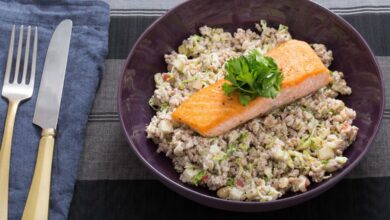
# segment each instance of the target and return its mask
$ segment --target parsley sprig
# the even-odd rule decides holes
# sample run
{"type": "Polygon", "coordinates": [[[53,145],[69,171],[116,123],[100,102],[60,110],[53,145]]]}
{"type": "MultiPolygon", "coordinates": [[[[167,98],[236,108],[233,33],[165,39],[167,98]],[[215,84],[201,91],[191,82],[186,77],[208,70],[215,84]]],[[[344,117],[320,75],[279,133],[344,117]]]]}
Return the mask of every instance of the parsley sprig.
{"type": "Polygon", "coordinates": [[[226,95],[231,96],[234,92],[238,92],[240,103],[245,106],[252,100],[258,97],[275,98],[279,92],[283,78],[283,76],[277,65],[271,57],[264,56],[256,49],[245,55],[228,60],[225,64],[225,69],[227,72],[225,79],[231,82],[229,83],[224,83],[222,87],[226,95]]]}

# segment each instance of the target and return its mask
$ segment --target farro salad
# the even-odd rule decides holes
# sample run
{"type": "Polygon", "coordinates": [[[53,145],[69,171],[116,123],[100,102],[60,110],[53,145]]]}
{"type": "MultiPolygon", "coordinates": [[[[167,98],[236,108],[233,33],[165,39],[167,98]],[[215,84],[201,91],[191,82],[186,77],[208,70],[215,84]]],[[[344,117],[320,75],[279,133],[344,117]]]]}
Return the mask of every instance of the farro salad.
{"type": "MultiPolygon", "coordinates": [[[[219,197],[223,199],[266,202],[277,199],[287,192],[305,192],[311,182],[320,182],[331,177],[333,172],[343,167],[348,159],[343,156],[343,151],[355,140],[358,128],[352,124],[356,116],[356,112],[337,99],[337,95],[350,95],[352,91],[343,78],[343,73],[338,71],[330,72],[332,80],[330,84],[314,93],[287,105],[274,110],[263,116],[255,118],[221,135],[214,137],[204,137],[185,125],[172,120],[172,112],[188,98],[197,91],[212,84],[226,76],[225,63],[231,58],[245,54],[255,49],[264,54],[271,49],[284,42],[292,39],[287,27],[279,24],[278,30],[268,26],[264,19],[256,26],[256,31],[239,29],[233,34],[226,32],[220,28],[200,27],[200,35],[193,35],[183,41],[178,50],[165,55],[168,72],[156,73],[154,77],[156,88],[149,103],[157,112],[146,129],[147,137],[152,139],[158,146],[157,150],[173,160],[174,167],[183,182],[197,186],[203,186],[216,192],[219,197]]],[[[330,66],[333,59],[331,51],[321,44],[311,44],[311,46],[326,67],[330,66]]]]}

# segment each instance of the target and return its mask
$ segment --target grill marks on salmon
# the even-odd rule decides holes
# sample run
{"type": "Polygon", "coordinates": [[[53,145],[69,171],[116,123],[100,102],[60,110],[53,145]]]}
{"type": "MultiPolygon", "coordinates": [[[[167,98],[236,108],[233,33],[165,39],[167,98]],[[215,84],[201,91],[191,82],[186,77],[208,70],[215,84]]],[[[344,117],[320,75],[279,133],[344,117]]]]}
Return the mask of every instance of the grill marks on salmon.
{"type": "Polygon", "coordinates": [[[327,85],[331,79],[328,70],[314,51],[306,42],[295,40],[290,40],[269,51],[266,55],[274,59],[281,71],[284,77],[281,87],[281,91],[274,99],[259,97],[251,101],[247,106],[243,106],[240,102],[237,94],[227,97],[222,89],[222,85],[227,81],[223,79],[216,82],[216,83],[202,89],[195,93],[186,100],[173,112],[172,116],[173,120],[186,124],[203,136],[210,137],[222,134],[256,117],[263,115],[272,110],[295,101],[298,99],[308,95],[327,85]]]}

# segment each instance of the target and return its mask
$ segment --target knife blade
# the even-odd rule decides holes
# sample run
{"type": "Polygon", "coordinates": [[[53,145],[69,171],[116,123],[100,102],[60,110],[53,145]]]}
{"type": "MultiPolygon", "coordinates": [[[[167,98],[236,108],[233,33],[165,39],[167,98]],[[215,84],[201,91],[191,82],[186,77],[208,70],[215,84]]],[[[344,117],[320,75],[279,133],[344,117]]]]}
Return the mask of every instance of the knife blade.
{"type": "Polygon", "coordinates": [[[73,25],[71,20],[63,20],[56,28],[51,38],[47,52],[41,80],[33,119],[33,123],[41,127],[42,131],[33,178],[22,217],[23,220],[48,220],[50,191],[51,171],[53,156],[55,141],[55,137],[60,109],[63,88],[70,45],[72,28],[73,25]]]}
{"type": "Polygon", "coordinates": [[[57,27],[54,32],[49,45],[46,57],[39,90],[33,119],[33,123],[44,129],[47,128],[56,128],[57,126],[64,81],[68,57],[72,26],[72,20],[64,20],[57,27]]]}

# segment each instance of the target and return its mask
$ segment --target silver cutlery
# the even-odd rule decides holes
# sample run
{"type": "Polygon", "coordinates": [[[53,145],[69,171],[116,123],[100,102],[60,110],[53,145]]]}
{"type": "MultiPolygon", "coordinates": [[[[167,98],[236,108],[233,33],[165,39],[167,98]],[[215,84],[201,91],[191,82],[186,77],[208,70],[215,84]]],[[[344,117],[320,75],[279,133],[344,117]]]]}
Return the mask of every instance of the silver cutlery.
{"type": "Polygon", "coordinates": [[[72,20],[64,20],[56,28],[50,41],[46,57],[36,105],[33,119],[33,123],[42,128],[42,131],[34,174],[22,218],[24,220],[44,220],[48,218],[50,191],[51,171],[55,139],[56,129],[59,115],[61,100],[70,44],[72,28],[72,20]]]}
{"type": "Polygon", "coordinates": [[[31,26],[28,26],[27,31],[27,35],[25,43],[23,69],[20,81],[18,81],[20,73],[19,73],[21,61],[23,42],[23,36],[24,26],[20,26],[16,58],[16,62],[14,68],[14,74],[11,78],[11,72],[13,60],[15,35],[15,24],[12,29],[9,47],[8,56],[2,92],[2,96],[8,100],[8,108],[2,141],[0,152],[0,220],[6,220],[8,217],[8,199],[9,179],[9,175],[11,151],[15,118],[20,102],[30,99],[33,93],[35,77],[37,53],[38,32],[36,26],[34,29],[34,41],[32,51],[32,59],[30,63],[30,75],[29,79],[27,78],[28,72],[30,50],[31,30],[31,26]]]}

